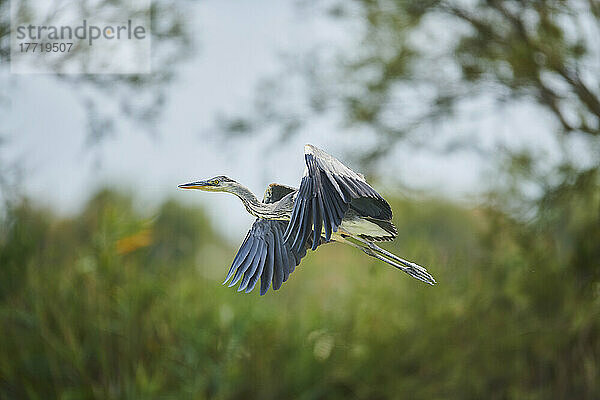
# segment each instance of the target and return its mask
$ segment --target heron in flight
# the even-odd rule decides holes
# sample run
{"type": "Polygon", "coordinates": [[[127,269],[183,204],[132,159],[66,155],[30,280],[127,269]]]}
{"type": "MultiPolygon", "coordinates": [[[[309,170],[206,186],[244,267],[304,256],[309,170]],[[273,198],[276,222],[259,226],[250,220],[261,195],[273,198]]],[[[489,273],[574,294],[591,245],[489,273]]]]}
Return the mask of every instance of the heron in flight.
{"type": "Polygon", "coordinates": [[[247,187],[225,176],[218,176],[211,179],[183,184],[178,188],[231,193],[239,197],[248,212],[257,218],[245,238],[232,263],[224,283],[230,281],[229,288],[241,281],[238,291],[252,292],[260,278],[260,295],[264,295],[272,284],[274,290],[278,290],[306,254],[308,249],[316,250],[319,245],[332,242],[346,243],[361,250],[368,255],[385,262],[432,286],[436,281],[423,267],[399,257],[378,246],[374,242],[394,240],[398,233],[392,222],[392,211],[388,202],[368,184],[363,175],[352,171],[338,160],[315,146],[309,144],[304,147],[306,165],[299,189],[275,183],[269,185],[261,202],[247,187]]]}

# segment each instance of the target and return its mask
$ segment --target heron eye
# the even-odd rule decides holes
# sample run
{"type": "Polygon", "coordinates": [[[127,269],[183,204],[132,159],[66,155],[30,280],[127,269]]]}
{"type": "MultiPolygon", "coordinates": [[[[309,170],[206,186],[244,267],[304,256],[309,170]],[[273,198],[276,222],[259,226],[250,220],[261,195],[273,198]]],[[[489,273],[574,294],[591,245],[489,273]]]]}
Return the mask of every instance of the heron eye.
{"type": "Polygon", "coordinates": [[[217,179],[214,179],[212,183],[216,185],[217,185],[221,182],[217,179]]]}

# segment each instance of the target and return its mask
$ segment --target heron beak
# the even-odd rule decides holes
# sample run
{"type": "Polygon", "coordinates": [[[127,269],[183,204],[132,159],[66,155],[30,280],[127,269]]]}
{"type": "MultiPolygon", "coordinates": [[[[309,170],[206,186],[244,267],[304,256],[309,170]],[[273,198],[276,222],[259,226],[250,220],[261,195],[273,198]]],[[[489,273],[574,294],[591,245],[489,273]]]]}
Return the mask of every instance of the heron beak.
{"type": "Polygon", "coordinates": [[[197,181],[195,182],[194,182],[183,184],[178,185],[179,188],[184,189],[203,189],[207,187],[214,186],[207,181],[197,181]]]}

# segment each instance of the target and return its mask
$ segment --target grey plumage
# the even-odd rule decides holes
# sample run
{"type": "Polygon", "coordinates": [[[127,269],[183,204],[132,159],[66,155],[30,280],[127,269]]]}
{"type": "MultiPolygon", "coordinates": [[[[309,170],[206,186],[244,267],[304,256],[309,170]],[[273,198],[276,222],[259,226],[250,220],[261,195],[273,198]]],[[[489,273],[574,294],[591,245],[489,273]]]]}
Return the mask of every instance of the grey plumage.
{"type": "Polygon", "coordinates": [[[377,246],[374,242],[390,240],[396,237],[397,231],[392,222],[392,210],[386,200],[366,182],[364,176],[353,171],[332,156],[311,145],[305,145],[306,168],[299,188],[277,184],[268,185],[262,202],[246,187],[227,177],[220,176],[204,181],[192,182],[178,187],[204,190],[229,192],[239,197],[249,213],[257,217],[234,259],[224,282],[229,282],[230,287],[241,281],[238,291],[251,292],[260,279],[260,294],[264,295],[272,284],[274,290],[278,290],[306,254],[308,249],[316,250],[319,245],[330,242],[342,242],[358,248],[367,254],[391,265],[426,283],[435,284],[435,280],[423,267],[401,258],[377,246]]]}

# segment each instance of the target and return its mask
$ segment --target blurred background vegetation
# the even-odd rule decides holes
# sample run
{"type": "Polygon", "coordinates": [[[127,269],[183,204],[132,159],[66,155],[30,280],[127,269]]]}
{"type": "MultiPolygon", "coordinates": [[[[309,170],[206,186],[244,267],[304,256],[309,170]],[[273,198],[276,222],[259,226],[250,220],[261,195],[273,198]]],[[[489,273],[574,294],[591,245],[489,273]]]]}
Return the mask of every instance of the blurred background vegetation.
{"type": "MultiPolygon", "coordinates": [[[[260,140],[263,131],[272,129],[283,142],[303,135],[306,124],[334,110],[348,136],[360,129],[362,139],[345,154],[350,165],[362,165],[376,182],[390,180],[385,165],[399,145],[428,150],[443,158],[456,151],[479,153],[495,167],[483,194],[468,203],[448,197],[400,195],[394,189],[384,193],[392,205],[400,236],[387,248],[427,266],[440,284],[429,288],[344,246],[324,246],[308,256],[278,293],[242,295],[220,284],[238,246],[225,238],[206,209],[167,199],[155,208],[143,207],[134,193],[109,187],[91,194],[82,210],[66,216],[23,194],[20,181],[0,159],[0,187],[3,202],[0,225],[0,398],[60,398],[375,399],[398,398],[425,399],[600,399],[600,47],[600,5],[594,1],[451,1],[365,0],[348,2],[300,2],[299,9],[314,7],[335,22],[359,27],[360,41],[337,52],[317,47],[292,59],[283,56],[281,71],[266,77],[257,89],[256,107],[245,113],[216,116],[215,134],[228,140],[260,140]],[[485,140],[495,132],[445,131],[444,125],[522,104],[536,108],[548,122],[547,135],[560,151],[555,158],[538,150],[485,140]],[[299,92],[287,87],[293,80],[299,92]]],[[[92,75],[58,79],[83,93],[89,85],[143,93],[152,102],[145,113],[129,113],[125,105],[114,115],[90,115],[89,134],[96,139],[127,118],[144,123],[146,114],[157,115],[167,100],[159,89],[177,74],[168,59],[149,77],[113,76],[104,81],[92,75]]],[[[176,3],[154,1],[156,9],[173,16],[156,39],[170,49],[190,45],[188,23],[176,3]]],[[[3,69],[7,64],[6,39],[10,29],[5,13],[0,14],[3,69]]]]}

